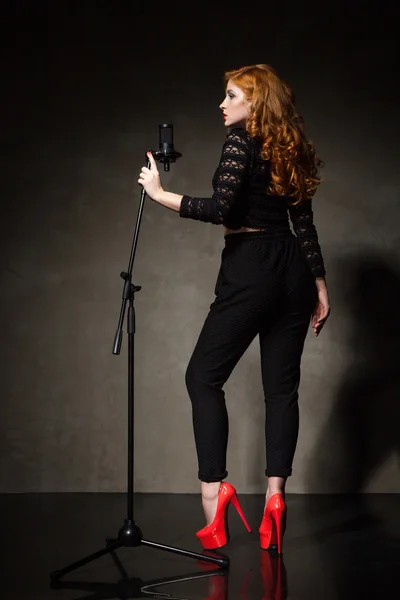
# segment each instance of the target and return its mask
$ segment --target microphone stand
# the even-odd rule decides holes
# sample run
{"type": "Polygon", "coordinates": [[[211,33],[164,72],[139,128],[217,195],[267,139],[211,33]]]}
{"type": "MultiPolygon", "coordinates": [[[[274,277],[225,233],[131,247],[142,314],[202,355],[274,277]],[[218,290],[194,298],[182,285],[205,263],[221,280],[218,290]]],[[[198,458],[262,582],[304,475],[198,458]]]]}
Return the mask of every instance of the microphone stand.
{"type": "MultiPolygon", "coordinates": [[[[128,422],[127,493],[127,515],[122,526],[119,530],[116,538],[107,537],[105,547],[61,569],[54,571],[50,574],[50,580],[54,582],[66,574],[121,547],[135,547],[141,545],[185,556],[205,562],[215,563],[223,568],[229,567],[229,560],[227,556],[203,554],[176,547],[169,546],[161,543],[144,539],[140,527],[135,523],[133,502],[134,492],[134,349],[135,317],[134,300],[136,292],[140,291],[141,287],[132,283],[132,272],[136,249],[146,193],[143,187],[142,189],[136,224],[132,244],[128,270],[119,274],[124,281],[121,307],[118,325],[114,340],[113,354],[119,354],[122,341],[122,327],[125,316],[127,302],[129,302],[127,318],[128,348],[128,422]]],[[[174,150],[172,140],[172,126],[163,124],[160,128],[160,141],[162,132],[161,128],[171,128],[171,138],[169,142],[160,142],[160,149],[152,153],[156,160],[164,164],[164,170],[169,171],[170,162],[173,162],[182,155],[174,150]]],[[[150,167],[150,159],[145,155],[147,169],[150,167]]]]}

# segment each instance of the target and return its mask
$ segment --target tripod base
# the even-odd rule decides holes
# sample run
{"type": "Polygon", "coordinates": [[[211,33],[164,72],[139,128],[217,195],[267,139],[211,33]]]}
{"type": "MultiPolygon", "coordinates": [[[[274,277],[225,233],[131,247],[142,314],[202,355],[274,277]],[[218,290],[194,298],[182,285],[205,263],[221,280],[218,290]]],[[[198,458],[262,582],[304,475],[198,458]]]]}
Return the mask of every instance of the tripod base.
{"type": "Polygon", "coordinates": [[[120,544],[125,547],[132,547],[139,546],[142,542],[142,537],[143,535],[141,529],[131,520],[125,519],[124,525],[119,529],[117,540],[110,538],[106,539],[107,544],[112,543],[118,541],[122,543],[120,544]]]}
{"type": "Polygon", "coordinates": [[[219,565],[222,568],[226,568],[230,565],[228,557],[223,557],[193,552],[185,549],[169,546],[148,540],[142,539],[142,531],[132,520],[125,519],[124,525],[119,530],[117,539],[111,538],[106,538],[106,547],[83,558],[59,570],[54,571],[50,574],[50,578],[53,582],[66,574],[99,558],[105,555],[113,552],[117,549],[123,547],[134,547],[142,545],[196,559],[203,562],[207,562],[219,565]]]}

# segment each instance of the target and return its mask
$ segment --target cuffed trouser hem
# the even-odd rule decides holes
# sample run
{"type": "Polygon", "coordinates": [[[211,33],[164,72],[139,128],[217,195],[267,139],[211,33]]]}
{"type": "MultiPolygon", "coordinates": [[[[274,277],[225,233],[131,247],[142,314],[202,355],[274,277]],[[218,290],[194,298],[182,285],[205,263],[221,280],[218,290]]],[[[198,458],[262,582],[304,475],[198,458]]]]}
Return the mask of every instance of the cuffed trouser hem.
{"type": "Polygon", "coordinates": [[[202,473],[198,472],[198,479],[203,482],[209,483],[213,482],[217,482],[221,481],[227,477],[228,473],[229,472],[225,471],[220,474],[214,475],[200,474],[202,473]]]}
{"type": "Polygon", "coordinates": [[[292,475],[292,470],[283,469],[281,470],[270,470],[266,469],[264,474],[268,477],[277,477],[286,478],[292,475]]]}

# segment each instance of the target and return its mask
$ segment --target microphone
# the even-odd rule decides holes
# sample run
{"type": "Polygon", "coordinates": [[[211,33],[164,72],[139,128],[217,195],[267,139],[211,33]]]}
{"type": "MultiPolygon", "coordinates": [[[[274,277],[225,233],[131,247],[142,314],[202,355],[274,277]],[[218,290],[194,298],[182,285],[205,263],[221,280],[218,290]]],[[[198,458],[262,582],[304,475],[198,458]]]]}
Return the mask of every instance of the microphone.
{"type": "Polygon", "coordinates": [[[152,152],[153,155],[156,161],[164,164],[164,171],[170,171],[170,162],[175,162],[182,154],[174,150],[173,135],[173,124],[160,124],[159,127],[159,150],[152,152]]]}

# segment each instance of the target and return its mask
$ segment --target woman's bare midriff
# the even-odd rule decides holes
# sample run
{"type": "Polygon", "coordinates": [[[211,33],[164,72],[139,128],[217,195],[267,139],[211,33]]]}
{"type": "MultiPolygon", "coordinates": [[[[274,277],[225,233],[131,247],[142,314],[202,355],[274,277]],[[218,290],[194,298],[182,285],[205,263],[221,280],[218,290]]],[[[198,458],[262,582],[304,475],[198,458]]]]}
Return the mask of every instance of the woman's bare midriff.
{"type": "Polygon", "coordinates": [[[226,227],[224,227],[224,235],[227,235],[235,233],[246,232],[251,232],[262,231],[259,229],[254,229],[245,227],[241,227],[241,228],[237,230],[233,230],[226,227]]]}

